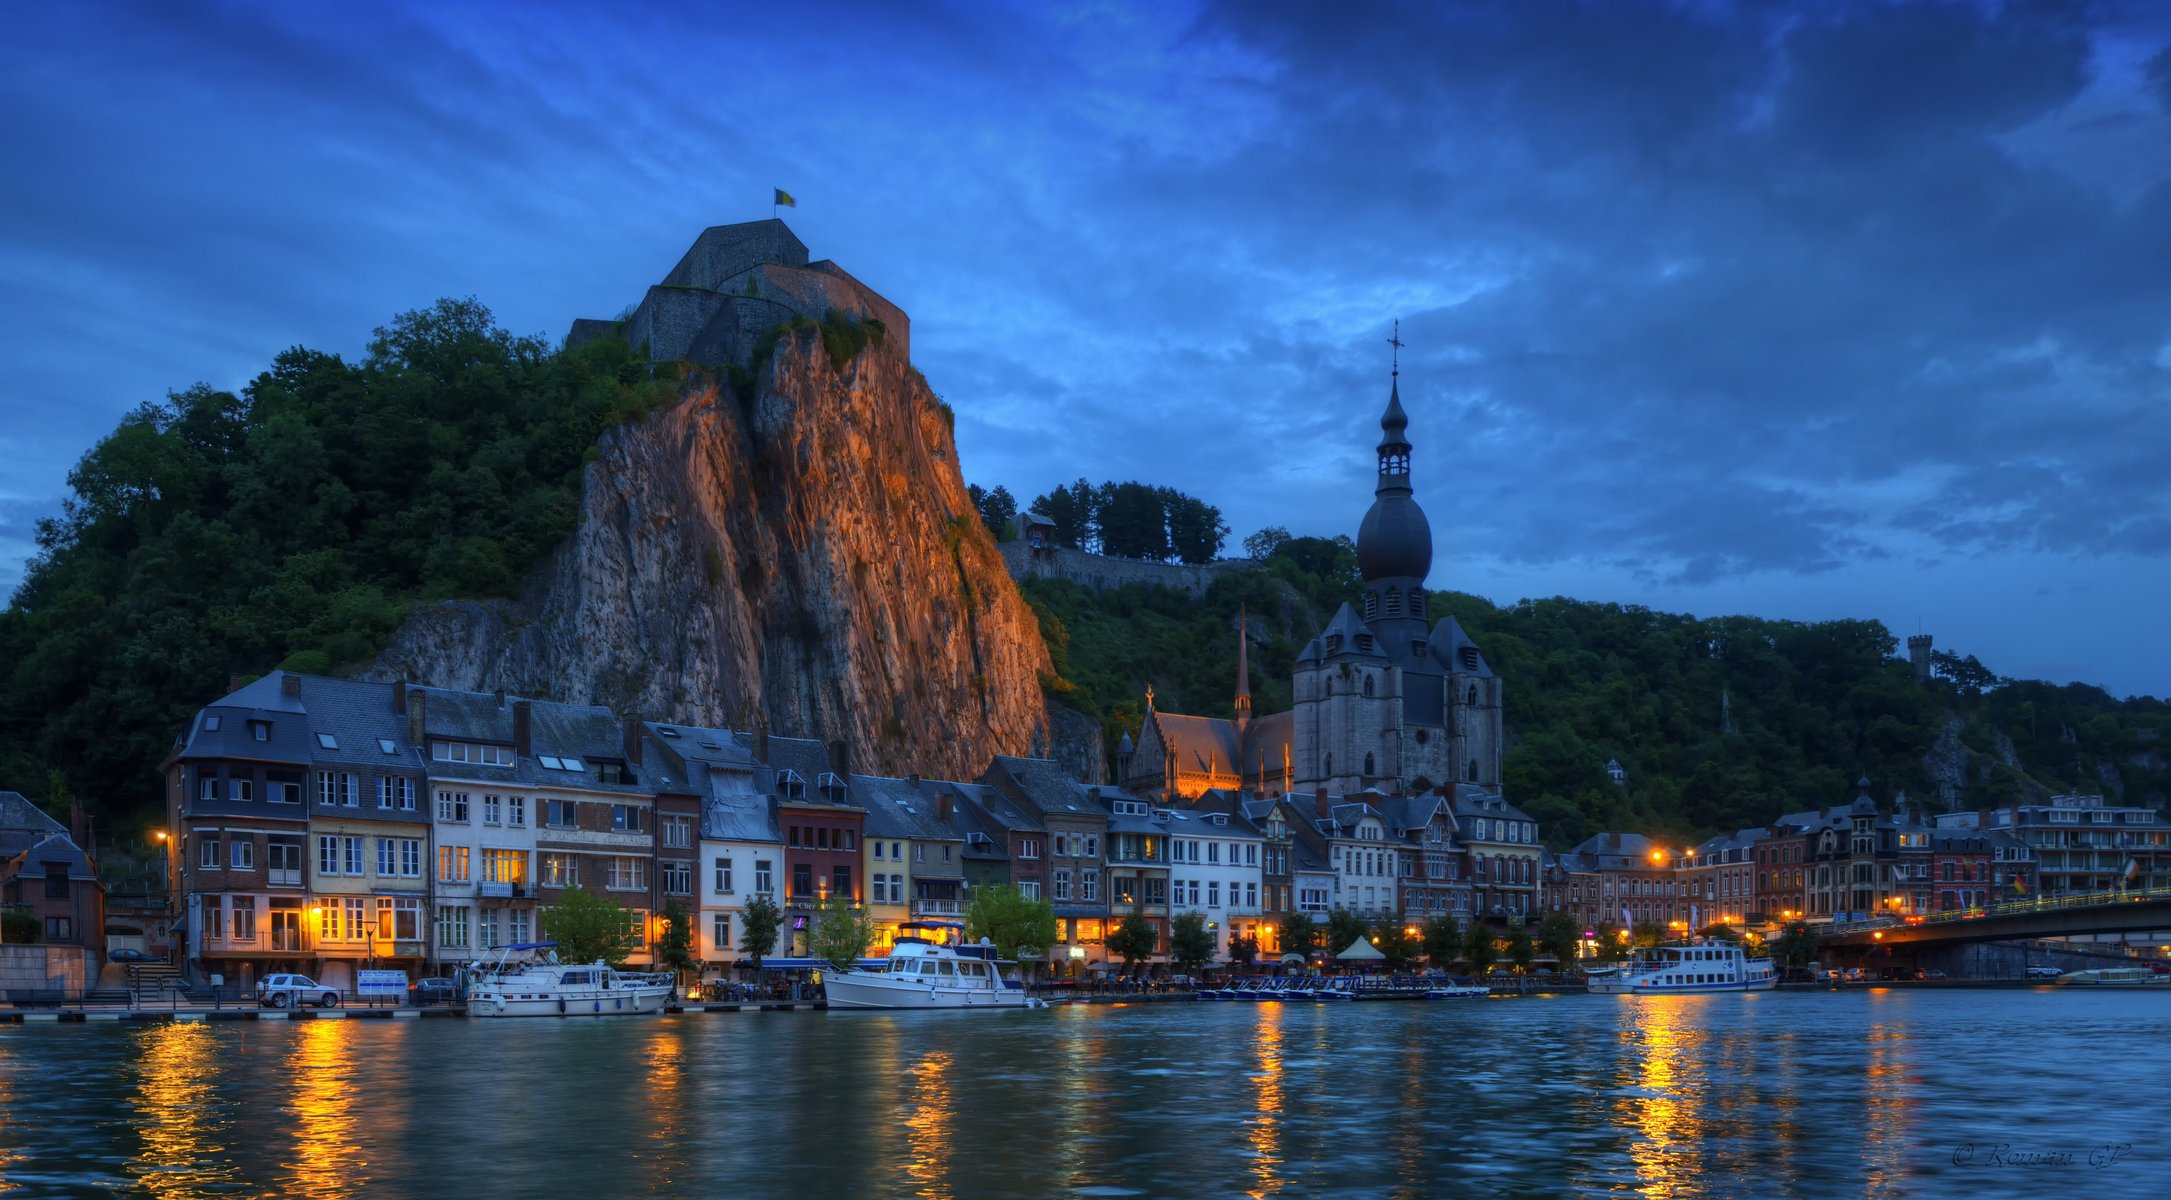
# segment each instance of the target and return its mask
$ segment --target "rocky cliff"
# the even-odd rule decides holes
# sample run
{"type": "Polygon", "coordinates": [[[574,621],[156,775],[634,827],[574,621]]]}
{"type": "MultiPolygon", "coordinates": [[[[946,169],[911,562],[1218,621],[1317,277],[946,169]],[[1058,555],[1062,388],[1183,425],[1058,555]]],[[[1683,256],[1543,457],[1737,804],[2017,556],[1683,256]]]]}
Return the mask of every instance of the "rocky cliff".
{"type": "Polygon", "coordinates": [[[852,771],[974,779],[994,754],[1052,754],[1096,780],[1103,762],[1091,722],[1051,722],[1039,681],[1051,667],[1034,615],[1020,596],[965,492],[947,411],[901,353],[877,339],[837,370],[814,329],[783,338],[745,396],[705,374],[684,384],[680,404],[605,434],[585,477],[578,531],[536,574],[520,602],[459,602],[417,607],[369,674],[610,705],[649,716],[845,742],[852,771]]]}

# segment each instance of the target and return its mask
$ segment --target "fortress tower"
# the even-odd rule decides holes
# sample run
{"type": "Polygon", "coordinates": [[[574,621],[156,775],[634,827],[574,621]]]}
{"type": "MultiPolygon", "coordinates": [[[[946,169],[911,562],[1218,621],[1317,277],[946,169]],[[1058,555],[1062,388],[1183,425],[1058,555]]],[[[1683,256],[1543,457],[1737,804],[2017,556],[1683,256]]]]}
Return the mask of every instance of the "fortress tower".
{"type": "Polygon", "coordinates": [[[1915,680],[1918,684],[1927,683],[1930,677],[1931,665],[1932,635],[1918,634],[1908,638],[1906,643],[1915,680]]]}

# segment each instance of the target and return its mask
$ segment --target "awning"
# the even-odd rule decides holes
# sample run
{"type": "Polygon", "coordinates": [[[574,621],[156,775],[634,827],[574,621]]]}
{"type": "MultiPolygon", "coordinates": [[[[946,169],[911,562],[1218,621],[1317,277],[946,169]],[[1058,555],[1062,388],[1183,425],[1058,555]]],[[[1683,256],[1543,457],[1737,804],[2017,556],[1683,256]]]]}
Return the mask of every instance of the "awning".
{"type": "Polygon", "coordinates": [[[1383,960],[1386,956],[1376,947],[1361,937],[1335,956],[1339,959],[1346,961],[1374,961],[1383,960]]]}

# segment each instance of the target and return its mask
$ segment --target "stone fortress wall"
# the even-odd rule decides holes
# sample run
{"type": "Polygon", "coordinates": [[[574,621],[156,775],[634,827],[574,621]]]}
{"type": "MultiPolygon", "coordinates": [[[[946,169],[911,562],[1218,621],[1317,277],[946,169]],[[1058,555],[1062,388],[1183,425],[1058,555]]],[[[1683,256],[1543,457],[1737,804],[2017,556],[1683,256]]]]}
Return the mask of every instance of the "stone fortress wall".
{"type": "Polygon", "coordinates": [[[909,362],[910,319],[900,309],[829,260],[809,263],[807,249],[782,221],[773,219],[706,229],[659,284],[650,287],[631,315],[621,322],[583,318],[573,322],[566,339],[569,346],[606,336],[620,336],[633,346],[648,345],[651,360],[750,365],[752,347],[764,332],[796,316],[821,321],[832,311],[860,320],[878,320],[886,328],[886,340],[909,362]]]}
{"type": "Polygon", "coordinates": [[[1021,581],[1030,578],[1056,578],[1100,591],[1132,585],[1165,587],[1184,592],[1195,600],[1203,598],[1214,580],[1225,571],[1253,569],[1255,565],[1249,559],[1234,559],[1194,565],[1107,557],[1065,547],[1035,547],[1020,538],[997,545],[1011,578],[1021,581]]]}

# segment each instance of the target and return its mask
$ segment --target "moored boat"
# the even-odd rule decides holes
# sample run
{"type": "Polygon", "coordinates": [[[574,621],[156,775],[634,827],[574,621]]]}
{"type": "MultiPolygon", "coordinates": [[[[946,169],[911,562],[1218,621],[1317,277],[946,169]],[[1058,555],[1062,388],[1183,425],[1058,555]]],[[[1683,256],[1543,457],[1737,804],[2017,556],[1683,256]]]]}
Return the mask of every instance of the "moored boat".
{"type": "Polygon", "coordinates": [[[2066,973],[2054,981],[2059,986],[2138,987],[2171,986],[2171,974],[2162,973],[2147,967],[2119,967],[2084,970],[2066,973]]]}
{"type": "Polygon", "coordinates": [[[599,961],[587,964],[558,963],[553,941],[499,946],[499,958],[492,964],[475,963],[476,980],[469,986],[467,1014],[478,1017],[540,1017],[643,1015],[661,1013],[674,991],[671,975],[618,971],[599,961]]]}
{"type": "Polygon", "coordinates": [[[904,922],[889,956],[878,967],[824,968],[822,984],[830,1010],[1022,1009],[1047,1007],[1046,1002],[1028,995],[1022,988],[1002,978],[993,950],[984,944],[976,946],[945,939],[945,935],[961,938],[964,928],[956,922],[904,922]]]}
{"type": "Polygon", "coordinates": [[[1769,958],[1749,959],[1740,946],[1722,941],[1659,947],[1634,962],[1610,973],[1591,973],[1586,988],[1593,993],[1666,995],[1767,990],[1776,986],[1777,974],[1769,958]]]}

